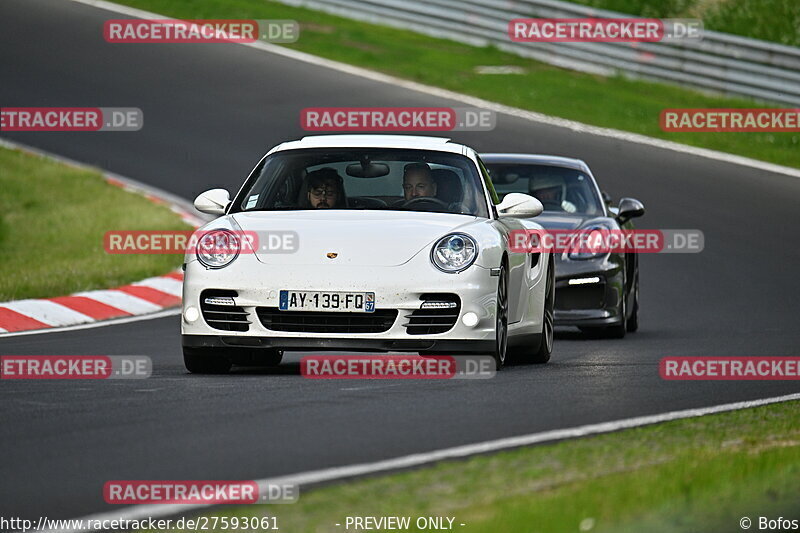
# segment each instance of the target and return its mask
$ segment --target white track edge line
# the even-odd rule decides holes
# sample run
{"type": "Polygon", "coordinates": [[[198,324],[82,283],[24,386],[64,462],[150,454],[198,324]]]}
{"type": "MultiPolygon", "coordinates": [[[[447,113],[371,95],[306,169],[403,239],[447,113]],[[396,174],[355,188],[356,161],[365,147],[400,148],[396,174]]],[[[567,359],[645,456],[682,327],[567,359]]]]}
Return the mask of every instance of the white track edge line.
{"type": "MultiPolygon", "coordinates": [[[[153,186],[69,158],[5,138],[0,137],[0,146],[32,153],[71,166],[99,172],[105,177],[109,177],[141,190],[140,193],[148,193],[189,210],[192,215],[202,219],[202,215],[194,215],[194,207],[188,200],[153,186]]],[[[12,337],[89,329],[155,319],[180,314],[180,308],[174,308],[161,311],[155,311],[143,314],[96,321],[80,324],[14,332],[9,332],[0,329],[0,340],[12,337]]],[[[114,288],[103,290],[116,290],[114,288]]]]}
{"type": "Polygon", "coordinates": [[[150,320],[181,314],[181,307],[177,307],[138,315],[108,319],[87,323],[33,330],[28,330],[13,332],[6,332],[0,333],[0,341],[12,337],[53,333],[75,331],[124,324],[141,321],[150,320]]]}
{"type": "MultiPolygon", "coordinates": [[[[260,41],[253,43],[236,43],[307,63],[419,92],[466,103],[471,105],[535,122],[564,128],[580,133],[615,139],[636,144],[644,145],[779,174],[800,178],[800,169],[776,164],[711,149],[701,148],[615,129],[596,126],[513,107],[471,96],[403,79],[291,49],[260,41]]],[[[70,1],[141,19],[172,19],[170,17],[113,3],[105,0],[70,0],[70,1]]]]}
{"type": "MultiPolygon", "coordinates": [[[[306,485],[419,466],[443,460],[455,459],[536,444],[601,434],[677,420],[745,409],[789,401],[800,400],[800,392],[777,397],[737,402],[702,408],[695,408],[567,428],[487,441],[398,457],[381,461],[343,466],[255,480],[261,489],[272,484],[285,484],[306,485]]],[[[207,504],[175,504],[153,505],[132,505],[118,512],[107,512],[89,515],[74,520],[92,521],[117,520],[138,520],[163,517],[214,506],[207,504]]],[[[99,529],[51,529],[46,533],[76,533],[99,529]]]]}

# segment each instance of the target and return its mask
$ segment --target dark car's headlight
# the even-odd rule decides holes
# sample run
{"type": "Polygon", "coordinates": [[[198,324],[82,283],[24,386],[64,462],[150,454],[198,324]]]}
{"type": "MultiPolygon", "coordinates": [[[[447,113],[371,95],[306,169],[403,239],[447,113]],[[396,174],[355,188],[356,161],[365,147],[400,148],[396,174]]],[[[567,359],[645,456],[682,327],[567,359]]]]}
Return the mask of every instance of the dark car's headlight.
{"type": "Polygon", "coordinates": [[[570,260],[586,260],[599,258],[609,254],[608,237],[613,230],[608,227],[598,225],[580,229],[576,232],[567,255],[570,260]]]}
{"type": "Polygon", "coordinates": [[[217,269],[222,268],[228,265],[236,259],[240,253],[242,244],[240,236],[233,232],[228,230],[212,230],[204,232],[198,239],[196,246],[196,253],[198,261],[206,267],[212,269],[217,269]]]}
{"type": "Polygon", "coordinates": [[[478,247],[474,239],[467,235],[460,233],[446,235],[434,244],[431,253],[431,260],[434,265],[443,272],[452,273],[457,273],[463,271],[473,264],[477,257],[478,251],[478,247]]]}

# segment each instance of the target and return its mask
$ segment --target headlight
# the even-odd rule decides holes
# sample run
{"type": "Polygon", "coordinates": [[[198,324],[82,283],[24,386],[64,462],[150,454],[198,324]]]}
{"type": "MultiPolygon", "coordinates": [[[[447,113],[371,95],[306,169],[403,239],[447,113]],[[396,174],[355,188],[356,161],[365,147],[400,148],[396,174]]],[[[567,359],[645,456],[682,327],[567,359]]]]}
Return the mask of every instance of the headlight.
{"type": "Polygon", "coordinates": [[[613,231],[608,228],[601,226],[592,226],[577,231],[570,246],[570,250],[568,254],[568,258],[574,260],[584,260],[593,259],[605,256],[609,253],[609,237],[613,231]]]}
{"type": "Polygon", "coordinates": [[[478,249],[476,242],[469,235],[459,233],[445,236],[435,243],[431,252],[431,262],[439,269],[448,273],[457,273],[462,271],[469,267],[476,260],[478,249]]]}
{"type": "Polygon", "coordinates": [[[217,269],[225,267],[238,257],[241,249],[241,239],[234,232],[227,230],[211,230],[203,233],[198,240],[196,247],[197,260],[206,267],[212,269],[217,269]]]}

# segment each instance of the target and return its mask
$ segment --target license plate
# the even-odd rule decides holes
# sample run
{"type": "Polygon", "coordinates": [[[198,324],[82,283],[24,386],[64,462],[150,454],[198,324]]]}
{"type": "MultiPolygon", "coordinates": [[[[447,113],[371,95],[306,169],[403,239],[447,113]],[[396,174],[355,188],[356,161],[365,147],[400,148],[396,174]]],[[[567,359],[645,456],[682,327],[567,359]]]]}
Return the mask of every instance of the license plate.
{"type": "Polygon", "coordinates": [[[308,310],[313,311],[356,312],[371,313],[375,311],[375,292],[325,292],[280,290],[279,310],[284,311],[308,310]]]}

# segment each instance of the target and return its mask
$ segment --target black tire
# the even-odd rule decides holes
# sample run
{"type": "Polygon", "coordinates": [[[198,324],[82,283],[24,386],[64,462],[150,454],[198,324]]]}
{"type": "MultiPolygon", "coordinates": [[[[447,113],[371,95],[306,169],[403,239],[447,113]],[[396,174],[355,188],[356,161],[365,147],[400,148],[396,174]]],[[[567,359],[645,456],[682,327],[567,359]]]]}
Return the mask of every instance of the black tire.
{"type": "Polygon", "coordinates": [[[554,314],[555,292],[555,274],[553,261],[549,266],[548,278],[546,282],[543,322],[538,344],[534,346],[521,346],[508,349],[508,359],[516,364],[545,364],[550,360],[552,352],[554,340],[554,314]]]}
{"type": "Polygon", "coordinates": [[[184,347],[183,350],[184,363],[187,370],[192,373],[199,374],[225,374],[230,370],[232,363],[228,357],[220,354],[218,350],[207,348],[190,348],[184,347]]]}
{"type": "Polygon", "coordinates": [[[496,326],[496,336],[495,349],[493,354],[496,364],[496,370],[501,370],[505,363],[507,353],[508,331],[508,273],[505,264],[501,264],[498,281],[497,304],[496,318],[495,322],[496,326]]]}
{"type": "Polygon", "coordinates": [[[555,274],[553,261],[551,261],[546,285],[544,315],[540,344],[538,349],[529,360],[534,364],[546,364],[551,358],[554,341],[554,314],[555,292],[555,274]]]}
{"type": "Polygon", "coordinates": [[[637,331],[639,327],[638,319],[639,303],[639,275],[638,268],[635,277],[633,292],[633,307],[630,318],[626,322],[626,327],[627,331],[632,333],[637,331]]]}

